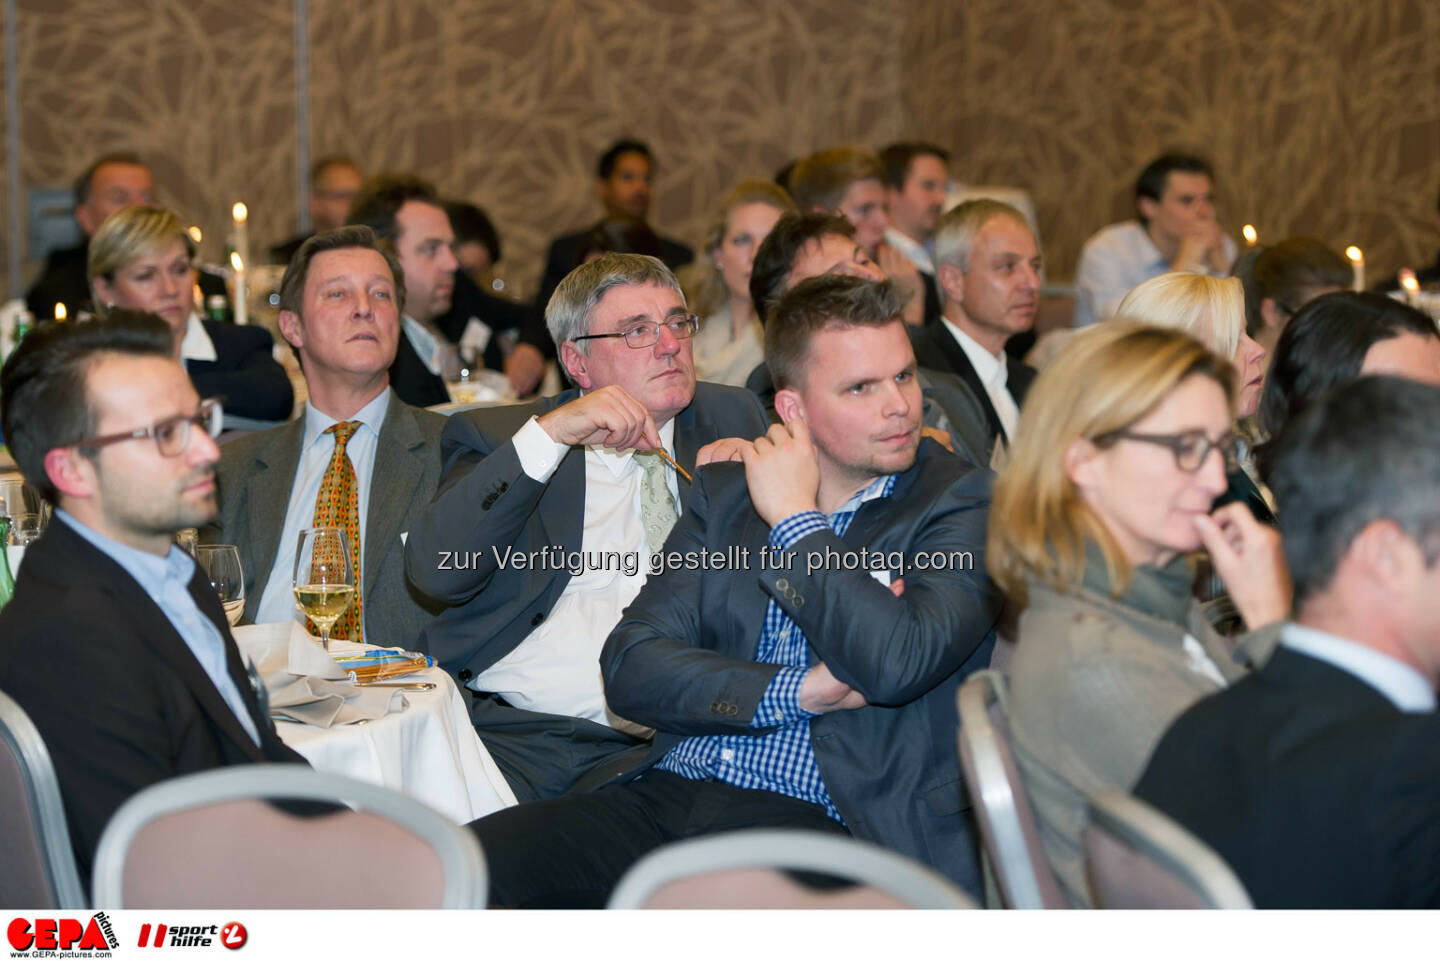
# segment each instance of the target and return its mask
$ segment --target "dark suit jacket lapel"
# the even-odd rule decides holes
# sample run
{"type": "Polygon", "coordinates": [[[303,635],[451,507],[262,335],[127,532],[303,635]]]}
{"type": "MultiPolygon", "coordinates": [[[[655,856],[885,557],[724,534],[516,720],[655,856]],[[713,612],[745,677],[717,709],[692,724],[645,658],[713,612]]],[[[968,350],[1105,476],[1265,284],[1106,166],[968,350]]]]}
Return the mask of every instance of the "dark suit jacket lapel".
{"type": "MultiPolygon", "coordinates": [[[[141,642],[181,676],[200,707],[216,727],[253,759],[261,760],[261,753],[194,655],[159,607],[128,572],[61,522],[57,522],[55,531],[62,539],[60,555],[69,560],[68,578],[86,578],[114,597],[117,609],[133,619],[141,642]]],[[[218,602],[212,592],[208,598],[199,592],[212,590],[197,566],[188,587],[203,613],[210,617],[225,638],[229,637],[218,602]]],[[[230,642],[226,661],[237,660],[230,670],[233,677],[239,665],[230,642]]],[[[244,699],[254,718],[257,712],[252,696],[244,699]]],[[[241,690],[243,698],[249,686],[247,681],[241,690]]],[[[257,724],[261,731],[266,724],[257,724]]]]}
{"type": "Polygon", "coordinates": [[[253,548],[247,552],[259,569],[254,572],[253,590],[247,592],[246,615],[253,620],[272,571],[298,466],[305,419],[303,415],[296,420],[274,431],[266,443],[258,445],[253,454],[254,470],[248,474],[244,495],[247,509],[249,538],[253,548]]]}
{"type": "MultiPolygon", "coordinates": [[[[921,335],[927,338],[937,354],[944,359],[946,365],[970,387],[983,407],[990,436],[1004,436],[1004,431],[986,390],[960,344],[943,324],[937,324],[924,329],[921,335]]],[[[922,360],[917,360],[921,365],[926,363],[922,360]]]]}
{"type": "MultiPolygon", "coordinates": [[[[749,561],[754,577],[728,577],[721,579],[728,584],[725,609],[731,611],[741,623],[734,639],[718,648],[736,656],[753,659],[757,653],[770,596],[756,583],[769,572],[761,570],[760,551],[769,545],[770,528],[752,509],[746,518],[738,539],[733,543],[750,549],[749,561]]],[[[709,549],[724,550],[729,544],[709,544],[709,549]]],[[[816,662],[812,651],[810,655],[811,664],[816,662]]]]}
{"type": "MultiPolygon", "coordinates": [[[[675,460],[693,476],[695,469],[696,456],[700,448],[718,439],[718,429],[712,419],[697,410],[697,405],[693,400],[691,405],[676,415],[674,435],[675,460]]],[[[688,507],[693,485],[678,477],[681,513],[688,507]]]]}
{"type": "Polygon", "coordinates": [[[1007,364],[1007,388],[1015,401],[1017,408],[1023,405],[1026,394],[1037,373],[1034,369],[1006,353],[1005,356],[1007,364]]]}
{"type": "Polygon", "coordinates": [[[377,570],[382,558],[398,539],[402,522],[414,500],[427,495],[405,479],[419,478],[425,469],[417,450],[424,446],[424,440],[412,410],[391,390],[386,417],[380,428],[372,469],[362,557],[362,579],[367,588],[365,602],[370,604],[374,582],[364,573],[377,570]]]}

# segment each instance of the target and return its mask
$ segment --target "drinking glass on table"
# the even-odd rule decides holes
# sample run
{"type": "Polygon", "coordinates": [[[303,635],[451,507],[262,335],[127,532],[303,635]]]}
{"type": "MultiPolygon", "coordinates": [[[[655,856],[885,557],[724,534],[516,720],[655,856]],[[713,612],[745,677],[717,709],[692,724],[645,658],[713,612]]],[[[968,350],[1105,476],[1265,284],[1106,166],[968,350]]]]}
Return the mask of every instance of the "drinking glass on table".
{"type": "Polygon", "coordinates": [[[299,533],[293,577],[294,592],[298,606],[319,629],[323,648],[328,651],[330,630],[351,603],[355,588],[354,572],[346,533],[342,528],[306,528],[299,533]]]}
{"type": "Polygon", "coordinates": [[[210,544],[196,546],[195,559],[206,575],[220,600],[230,626],[235,627],[243,615],[245,599],[243,572],[237,545],[210,544]]]}
{"type": "Polygon", "coordinates": [[[23,481],[17,474],[0,478],[0,514],[12,517],[23,514],[45,514],[44,503],[37,490],[23,481]]]}
{"type": "Polygon", "coordinates": [[[39,538],[45,529],[46,519],[44,513],[15,513],[9,515],[9,525],[8,544],[4,545],[8,553],[8,560],[12,574],[18,575],[19,567],[27,547],[39,538]]]}

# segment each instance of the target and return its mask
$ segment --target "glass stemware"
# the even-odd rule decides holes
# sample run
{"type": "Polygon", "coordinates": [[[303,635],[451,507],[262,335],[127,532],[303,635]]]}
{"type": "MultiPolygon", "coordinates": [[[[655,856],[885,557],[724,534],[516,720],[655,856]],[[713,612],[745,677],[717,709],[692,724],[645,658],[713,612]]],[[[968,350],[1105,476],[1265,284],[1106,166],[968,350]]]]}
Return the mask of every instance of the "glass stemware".
{"type": "Polygon", "coordinates": [[[234,627],[243,616],[245,597],[243,570],[237,545],[212,544],[195,547],[195,559],[205,573],[220,600],[230,626],[234,627]]]}
{"type": "Polygon", "coordinates": [[[299,607],[320,630],[322,649],[329,650],[331,628],[352,602],[355,589],[354,571],[346,533],[342,528],[307,528],[300,532],[296,551],[293,582],[295,598],[299,607]]]}

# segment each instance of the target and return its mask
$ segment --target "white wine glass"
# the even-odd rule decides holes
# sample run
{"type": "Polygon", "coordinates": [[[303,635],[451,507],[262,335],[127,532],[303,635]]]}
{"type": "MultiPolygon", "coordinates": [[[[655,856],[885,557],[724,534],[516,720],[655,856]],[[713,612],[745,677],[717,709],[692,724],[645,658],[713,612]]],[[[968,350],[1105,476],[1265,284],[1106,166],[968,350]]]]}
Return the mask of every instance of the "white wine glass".
{"type": "Polygon", "coordinates": [[[220,600],[230,626],[235,627],[243,615],[245,600],[243,570],[237,545],[212,544],[196,546],[194,558],[206,575],[220,600]]]}
{"type": "Polygon", "coordinates": [[[329,650],[330,632],[334,624],[350,605],[356,587],[347,535],[343,529],[331,527],[300,530],[296,551],[293,584],[297,605],[319,629],[323,649],[329,650]]]}

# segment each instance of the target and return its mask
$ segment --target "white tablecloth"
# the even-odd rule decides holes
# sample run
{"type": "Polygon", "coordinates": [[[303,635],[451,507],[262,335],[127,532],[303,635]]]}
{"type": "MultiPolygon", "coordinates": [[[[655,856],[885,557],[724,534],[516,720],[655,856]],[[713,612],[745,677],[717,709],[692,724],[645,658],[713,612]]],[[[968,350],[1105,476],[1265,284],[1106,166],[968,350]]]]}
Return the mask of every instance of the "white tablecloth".
{"type": "MultiPolygon", "coordinates": [[[[283,720],[275,721],[280,737],[317,769],[392,788],[424,802],[457,823],[465,823],[516,803],[516,797],[471,725],[460,691],[444,671],[435,668],[402,680],[435,682],[437,688],[428,692],[405,692],[409,708],[373,721],[325,729],[283,720]]],[[[246,625],[232,631],[243,655],[253,660],[262,676],[284,668],[291,630],[304,631],[299,624],[246,625]]]]}

